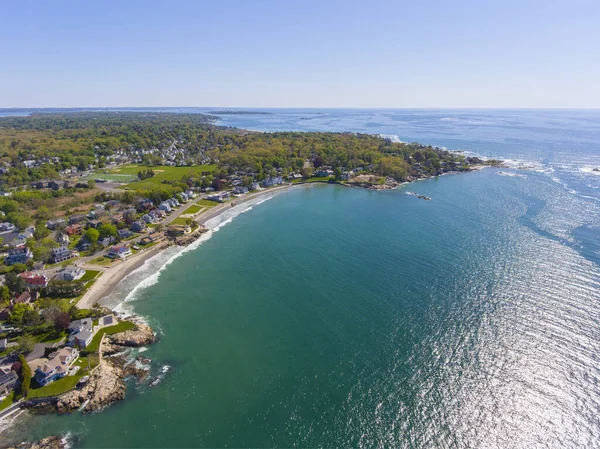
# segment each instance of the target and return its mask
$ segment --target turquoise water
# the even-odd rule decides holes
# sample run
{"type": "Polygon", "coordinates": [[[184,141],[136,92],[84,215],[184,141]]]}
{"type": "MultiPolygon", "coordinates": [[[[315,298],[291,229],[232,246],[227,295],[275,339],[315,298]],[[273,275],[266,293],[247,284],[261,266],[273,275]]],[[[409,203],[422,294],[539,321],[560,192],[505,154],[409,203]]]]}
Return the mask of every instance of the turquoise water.
{"type": "Polygon", "coordinates": [[[164,379],[155,387],[130,384],[128,399],[96,415],[44,416],[19,421],[3,436],[5,441],[39,438],[50,434],[71,435],[74,447],[395,447],[427,448],[600,447],[600,260],[599,175],[591,169],[600,165],[598,112],[332,111],[313,111],[317,124],[307,125],[308,111],[276,111],[270,116],[226,117],[225,124],[268,130],[316,127],[325,130],[367,130],[489,155],[510,157],[514,166],[528,166],[528,170],[492,169],[417,182],[398,191],[378,192],[324,185],[299,187],[237,207],[209,223],[212,230],[202,241],[180,253],[171,248],[125,279],[103,303],[144,316],[159,333],[160,341],[142,354],[152,359],[152,376],[164,379]],[[406,194],[408,189],[432,197],[428,203],[406,194]]]}
{"type": "Polygon", "coordinates": [[[214,232],[200,247],[172,260],[155,284],[136,291],[130,303],[160,331],[160,342],[144,353],[156,366],[169,365],[171,370],[156,388],[131,387],[130,399],[96,415],[35,418],[26,424],[37,435],[71,432],[78,447],[194,447],[340,446],[471,447],[595,446],[600,440],[597,420],[600,341],[598,337],[600,268],[575,248],[550,237],[535,222],[548,201],[572,203],[572,196],[542,173],[510,178],[491,169],[476,173],[443,177],[410,185],[410,189],[432,197],[428,203],[401,191],[377,192],[333,186],[295,187],[251,208],[214,232]]]}

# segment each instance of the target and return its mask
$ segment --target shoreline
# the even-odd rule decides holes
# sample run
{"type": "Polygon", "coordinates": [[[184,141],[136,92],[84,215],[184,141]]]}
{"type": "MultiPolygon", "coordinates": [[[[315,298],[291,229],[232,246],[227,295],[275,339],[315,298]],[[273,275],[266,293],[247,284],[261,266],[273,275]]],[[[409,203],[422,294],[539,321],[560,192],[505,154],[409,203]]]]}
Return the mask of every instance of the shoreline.
{"type": "MultiPolygon", "coordinates": [[[[86,266],[91,269],[100,270],[102,273],[90,288],[75,305],[81,309],[88,309],[93,307],[102,299],[111,294],[115,288],[124,278],[144,265],[146,261],[159,254],[171,246],[165,247],[161,245],[157,245],[132,256],[123,261],[120,261],[115,265],[108,268],[90,264],[86,266]]],[[[234,200],[236,205],[232,207],[232,202],[224,203],[214,206],[200,214],[195,221],[202,226],[206,224],[209,220],[216,218],[233,207],[236,207],[256,198],[277,192],[283,191],[295,185],[292,184],[259,191],[234,200]]]]}
{"type": "MultiPolygon", "coordinates": [[[[94,307],[100,300],[109,295],[124,278],[144,265],[146,261],[172,246],[157,245],[132,256],[114,266],[106,268],[90,264],[88,268],[103,271],[91,287],[76,304],[77,308],[85,309],[94,307]]],[[[232,202],[220,203],[199,214],[195,220],[200,226],[205,226],[208,221],[218,217],[226,211],[260,197],[286,190],[293,187],[314,184],[334,184],[347,187],[366,188],[362,186],[336,182],[316,181],[312,182],[301,182],[293,184],[288,184],[259,191],[237,198],[232,202]]],[[[396,190],[418,181],[435,178],[449,174],[464,174],[460,172],[448,172],[440,175],[415,179],[387,189],[370,189],[375,191],[396,190]]],[[[484,165],[473,166],[471,172],[479,171],[490,166],[484,165]]],[[[498,167],[503,169],[503,164],[498,167]]]]}

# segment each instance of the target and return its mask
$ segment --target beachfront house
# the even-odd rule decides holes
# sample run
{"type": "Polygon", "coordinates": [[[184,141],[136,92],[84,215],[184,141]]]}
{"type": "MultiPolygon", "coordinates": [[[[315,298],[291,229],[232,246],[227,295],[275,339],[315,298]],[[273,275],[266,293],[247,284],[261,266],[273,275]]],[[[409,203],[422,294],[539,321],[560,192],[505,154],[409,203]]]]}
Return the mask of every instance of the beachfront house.
{"type": "Polygon", "coordinates": [[[231,192],[227,191],[223,191],[225,192],[218,192],[214,194],[207,197],[208,200],[219,202],[223,202],[231,198],[231,192]]]}
{"type": "Polygon", "coordinates": [[[112,247],[107,253],[107,257],[115,259],[119,258],[122,259],[127,257],[132,254],[131,250],[128,244],[126,243],[122,243],[112,247]]]}
{"type": "Polygon", "coordinates": [[[46,385],[56,380],[66,376],[74,362],[78,359],[79,353],[76,348],[68,347],[64,347],[50,354],[48,360],[39,359],[30,363],[31,369],[35,366],[34,377],[38,384],[42,385],[46,385]]]}
{"type": "Polygon", "coordinates": [[[73,281],[81,279],[85,274],[85,270],[81,268],[74,265],[70,265],[64,269],[64,270],[57,274],[56,279],[66,281],[73,281]]]}
{"type": "Polygon", "coordinates": [[[93,322],[92,318],[87,318],[79,320],[72,321],[69,327],[71,334],[69,338],[69,344],[72,346],[76,346],[80,348],[86,348],[92,340],[95,334],[93,322]]]}
{"type": "Polygon", "coordinates": [[[28,247],[20,247],[14,248],[9,250],[8,255],[5,259],[4,263],[10,266],[19,263],[24,264],[28,261],[33,258],[33,254],[28,247]]]}

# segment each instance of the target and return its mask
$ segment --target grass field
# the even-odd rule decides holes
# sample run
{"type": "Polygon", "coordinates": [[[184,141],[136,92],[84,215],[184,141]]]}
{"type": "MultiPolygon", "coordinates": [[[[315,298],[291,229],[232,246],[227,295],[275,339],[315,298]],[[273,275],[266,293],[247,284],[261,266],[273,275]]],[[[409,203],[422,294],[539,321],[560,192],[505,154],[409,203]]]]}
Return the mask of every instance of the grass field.
{"type": "Polygon", "coordinates": [[[122,183],[126,184],[124,188],[135,190],[141,190],[150,189],[161,184],[163,180],[167,180],[171,181],[180,179],[185,175],[192,173],[212,172],[216,169],[216,165],[205,165],[186,167],[160,166],[145,166],[133,164],[114,168],[97,169],[85,178],[88,179],[102,179],[109,182],[122,183]],[[149,167],[155,172],[155,176],[139,182],[137,175],[139,171],[148,169],[149,167]]]}
{"type": "Polygon", "coordinates": [[[176,225],[183,226],[187,226],[188,224],[188,218],[186,218],[178,217],[171,222],[171,224],[176,225]]]}
{"type": "Polygon", "coordinates": [[[129,321],[122,321],[114,326],[107,327],[102,329],[97,332],[92,341],[86,348],[84,352],[89,353],[97,352],[103,335],[109,335],[122,332],[133,329],[135,328],[135,324],[129,321]]]}
{"type": "Polygon", "coordinates": [[[15,392],[13,390],[8,396],[1,401],[0,402],[0,411],[8,407],[12,404],[14,400],[14,396],[15,392]]]}
{"type": "Polygon", "coordinates": [[[182,213],[185,214],[195,214],[199,212],[199,211],[203,209],[203,207],[199,205],[195,205],[195,204],[190,206],[182,213]]]}
{"type": "Polygon", "coordinates": [[[57,380],[45,386],[37,388],[31,388],[27,396],[27,399],[60,395],[74,388],[83,374],[81,370],[75,375],[67,376],[57,380]]]}
{"type": "Polygon", "coordinates": [[[80,280],[85,282],[88,281],[94,280],[100,273],[100,271],[94,270],[86,270],[85,274],[84,275],[80,280]]]}
{"type": "Polygon", "coordinates": [[[199,201],[196,204],[203,207],[213,207],[217,205],[218,204],[217,202],[203,199],[199,201]]]}

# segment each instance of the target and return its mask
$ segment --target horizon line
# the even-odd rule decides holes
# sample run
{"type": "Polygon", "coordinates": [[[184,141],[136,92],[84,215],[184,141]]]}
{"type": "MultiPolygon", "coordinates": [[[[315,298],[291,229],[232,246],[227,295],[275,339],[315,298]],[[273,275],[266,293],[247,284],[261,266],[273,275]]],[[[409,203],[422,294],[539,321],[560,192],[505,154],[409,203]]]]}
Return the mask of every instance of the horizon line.
{"type": "Polygon", "coordinates": [[[450,110],[600,110],[600,106],[596,107],[450,107],[446,106],[442,107],[385,107],[367,106],[363,107],[359,106],[319,106],[315,107],[307,106],[266,106],[262,107],[256,106],[38,106],[28,107],[22,106],[6,107],[0,106],[0,110],[23,110],[46,109],[178,109],[262,109],[334,109],[347,110],[352,109],[357,110],[366,109],[389,110],[441,110],[445,109],[450,110]]]}

